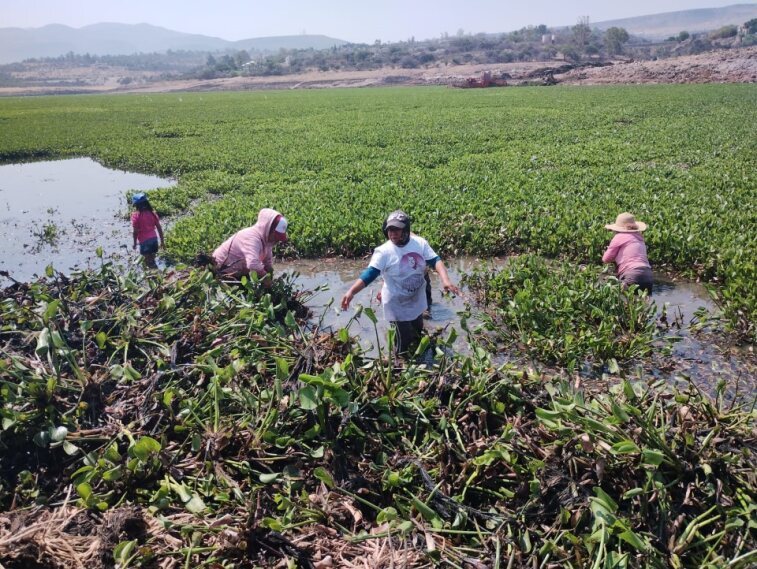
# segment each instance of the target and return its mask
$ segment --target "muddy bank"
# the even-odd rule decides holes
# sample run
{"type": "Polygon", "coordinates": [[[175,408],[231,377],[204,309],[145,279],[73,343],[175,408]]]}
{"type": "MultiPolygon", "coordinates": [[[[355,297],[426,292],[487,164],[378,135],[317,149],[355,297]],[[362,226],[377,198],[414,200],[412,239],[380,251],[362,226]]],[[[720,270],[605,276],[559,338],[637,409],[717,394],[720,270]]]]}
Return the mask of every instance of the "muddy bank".
{"type": "Polygon", "coordinates": [[[744,47],[650,61],[625,61],[573,63],[563,60],[464,65],[440,65],[433,67],[412,69],[390,68],[356,71],[311,71],[302,73],[260,77],[236,77],[202,80],[151,81],[148,77],[144,83],[123,85],[117,81],[119,70],[115,69],[104,80],[101,69],[95,75],[86,67],[74,72],[68,69],[66,78],[72,85],[0,87],[0,96],[36,95],[47,94],[178,92],[187,91],[227,91],[289,89],[435,85],[448,86],[463,86],[468,79],[479,79],[485,71],[508,86],[529,85],[665,84],[670,83],[757,83],[757,46],[744,47]]]}

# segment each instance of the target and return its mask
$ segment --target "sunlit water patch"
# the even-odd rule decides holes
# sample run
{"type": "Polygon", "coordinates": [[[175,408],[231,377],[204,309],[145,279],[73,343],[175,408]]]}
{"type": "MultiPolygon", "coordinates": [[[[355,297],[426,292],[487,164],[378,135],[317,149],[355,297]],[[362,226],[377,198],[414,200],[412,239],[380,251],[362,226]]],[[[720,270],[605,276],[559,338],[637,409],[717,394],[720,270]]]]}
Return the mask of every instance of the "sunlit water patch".
{"type": "Polygon", "coordinates": [[[0,270],[7,271],[16,280],[29,280],[36,274],[43,274],[46,266],[52,264],[58,270],[66,272],[74,266],[85,267],[97,263],[96,250],[101,246],[105,258],[124,261],[134,254],[131,247],[132,241],[130,223],[124,216],[126,208],[125,193],[130,190],[146,190],[174,185],[174,181],[154,176],[108,169],[88,157],[87,158],[5,165],[0,166],[0,240],[2,247],[0,270]]]}

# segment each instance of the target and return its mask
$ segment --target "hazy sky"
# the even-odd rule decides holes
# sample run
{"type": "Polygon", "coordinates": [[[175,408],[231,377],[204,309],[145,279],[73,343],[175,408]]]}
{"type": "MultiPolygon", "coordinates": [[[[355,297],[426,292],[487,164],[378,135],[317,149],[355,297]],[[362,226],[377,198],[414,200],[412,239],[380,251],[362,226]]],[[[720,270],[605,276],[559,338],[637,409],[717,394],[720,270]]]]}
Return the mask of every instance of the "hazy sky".
{"type": "Polygon", "coordinates": [[[0,0],[0,27],[32,28],[54,23],[77,27],[100,22],[147,23],[183,32],[203,34],[233,40],[276,35],[321,34],[353,42],[394,41],[437,37],[444,32],[454,35],[461,28],[467,33],[511,31],[529,25],[545,24],[549,26],[574,25],[580,16],[588,16],[592,22],[688,9],[716,7],[754,2],[730,0],[559,0],[265,0],[0,0]]]}

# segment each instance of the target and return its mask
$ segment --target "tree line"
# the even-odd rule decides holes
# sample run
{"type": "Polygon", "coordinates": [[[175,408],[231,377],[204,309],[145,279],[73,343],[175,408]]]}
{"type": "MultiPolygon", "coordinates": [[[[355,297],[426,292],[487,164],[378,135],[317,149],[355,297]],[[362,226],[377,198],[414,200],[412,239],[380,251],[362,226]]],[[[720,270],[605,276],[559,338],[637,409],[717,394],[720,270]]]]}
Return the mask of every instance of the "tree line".
{"type": "Polygon", "coordinates": [[[205,79],[235,76],[258,76],[281,75],[311,71],[356,71],[386,68],[407,69],[453,66],[463,64],[498,64],[523,61],[562,61],[573,63],[621,58],[648,59],[691,54],[738,45],[752,45],[757,43],[757,18],[738,26],[725,26],[709,33],[693,34],[683,30],[661,42],[651,42],[631,35],[622,26],[601,30],[592,26],[588,17],[581,17],[573,27],[550,28],[542,24],[500,34],[468,34],[460,28],[455,35],[444,32],[437,38],[419,41],[412,37],[405,41],[388,43],[376,40],[371,44],[348,44],[328,49],[282,49],[274,53],[249,50],[210,53],[179,50],[170,50],[164,53],[140,53],[128,55],[100,55],[67,53],[58,57],[37,58],[0,66],[0,85],[15,82],[14,74],[45,66],[57,68],[99,66],[110,66],[155,74],[140,80],[205,79]]]}

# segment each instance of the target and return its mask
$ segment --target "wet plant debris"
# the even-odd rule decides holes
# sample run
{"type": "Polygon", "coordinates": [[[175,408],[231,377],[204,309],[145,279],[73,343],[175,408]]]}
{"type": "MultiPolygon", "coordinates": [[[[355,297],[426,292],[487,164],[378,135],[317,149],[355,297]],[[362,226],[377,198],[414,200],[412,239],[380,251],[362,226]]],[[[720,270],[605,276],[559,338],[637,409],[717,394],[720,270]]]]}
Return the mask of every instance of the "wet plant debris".
{"type": "Polygon", "coordinates": [[[470,356],[450,355],[441,339],[434,365],[396,364],[387,358],[367,359],[345,329],[326,334],[306,324],[308,291],[297,290],[291,277],[278,278],[269,291],[256,282],[221,283],[205,270],[176,270],[161,274],[138,274],[104,263],[99,271],[50,276],[33,283],[15,283],[0,292],[0,562],[5,567],[468,567],[750,567],[756,563],[755,411],[704,396],[693,384],[672,387],[651,378],[629,378],[597,390],[507,365],[494,365],[486,347],[474,345],[470,356]]]}

